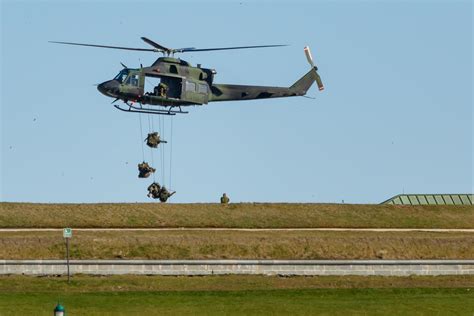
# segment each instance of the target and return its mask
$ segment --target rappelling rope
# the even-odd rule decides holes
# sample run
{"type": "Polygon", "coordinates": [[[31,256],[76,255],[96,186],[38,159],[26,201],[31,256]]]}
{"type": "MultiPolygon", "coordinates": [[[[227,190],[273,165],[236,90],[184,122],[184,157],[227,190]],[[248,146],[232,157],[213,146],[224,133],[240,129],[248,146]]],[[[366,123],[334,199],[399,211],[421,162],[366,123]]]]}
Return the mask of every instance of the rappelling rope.
{"type": "Polygon", "coordinates": [[[154,132],[154,118],[152,114],[149,114],[149,115],[151,118],[151,131],[154,132]]]}
{"type": "MultiPolygon", "coordinates": [[[[149,133],[153,132],[152,125],[152,119],[151,115],[153,114],[148,114],[148,121],[149,133]]],[[[153,168],[154,166],[154,161],[153,148],[150,147],[151,164],[153,168]]],[[[153,182],[156,182],[155,172],[154,174],[153,172],[153,182]]]]}
{"type": "MultiPolygon", "coordinates": [[[[149,114],[149,116],[151,120],[151,132],[155,132],[154,127],[154,118],[153,114],[149,114]]],[[[153,148],[150,147],[150,151],[151,155],[152,164],[153,168],[155,166],[154,161],[154,155],[153,148]]],[[[155,183],[156,181],[156,177],[154,172],[153,174],[153,179],[155,183]]]]}
{"type": "Polygon", "coordinates": [[[143,132],[142,123],[141,114],[140,112],[139,114],[140,130],[140,138],[142,153],[142,161],[145,161],[144,143],[143,132]]]}
{"type": "MultiPolygon", "coordinates": [[[[161,148],[161,155],[162,173],[162,182],[164,186],[165,184],[165,146],[162,145],[161,148]]],[[[160,133],[164,136],[162,136],[164,139],[165,135],[165,125],[164,116],[162,115],[160,115],[159,120],[161,121],[160,128],[160,133]]]]}
{"type": "Polygon", "coordinates": [[[149,132],[153,131],[151,129],[151,117],[150,119],[151,114],[148,114],[147,116],[148,120],[148,124],[149,132]]]}
{"type": "MultiPolygon", "coordinates": [[[[154,159],[152,151],[152,150],[150,147],[151,151],[151,159],[152,167],[156,166],[154,164],[154,159]]],[[[155,172],[153,172],[153,182],[156,182],[155,172]]]]}
{"type": "MultiPolygon", "coordinates": [[[[160,161],[161,181],[161,185],[165,187],[165,165],[163,159],[163,155],[165,148],[165,143],[158,145],[158,156],[160,161]]],[[[165,134],[164,136],[163,126],[162,115],[158,115],[158,132],[160,135],[160,139],[165,140],[165,134]]],[[[163,100],[161,100],[161,104],[163,107],[163,100]]]]}
{"type": "Polygon", "coordinates": [[[172,160],[173,144],[173,116],[171,116],[170,121],[170,126],[171,124],[170,131],[171,129],[170,136],[170,160],[169,165],[170,163],[169,174],[169,184],[170,190],[172,187],[172,164],[173,158],[172,160]]]}

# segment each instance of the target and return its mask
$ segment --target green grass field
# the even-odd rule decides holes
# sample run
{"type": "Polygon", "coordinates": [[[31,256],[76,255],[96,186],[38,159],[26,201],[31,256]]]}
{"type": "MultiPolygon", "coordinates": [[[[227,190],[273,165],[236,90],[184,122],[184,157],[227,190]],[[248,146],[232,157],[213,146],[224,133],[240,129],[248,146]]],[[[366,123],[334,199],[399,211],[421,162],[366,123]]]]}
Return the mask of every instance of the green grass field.
{"type": "Polygon", "coordinates": [[[65,306],[69,316],[74,315],[209,315],[217,314],[236,315],[308,315],[312,314],[335,315],[472,315],[474,308],[474,276],[426,277],[295,277],[289,278],[257,276],[168,277],[123,276],[105,277],[75,276],[71,284],[67,285],[65,278],[45,278],[16,276],[0,277],[0,315],[51,315],[56,302],[60,301],[65,306]]]}
{"type": "Polygon", "coordinates": [[[0,228],[43,227],[160,227],[230,227],[253,228],[302,227],[365,227],[388,228],[474,228],[474,206],[413,206],[379,205],[326,204],[242,203],[225,205],[215,204],[161,204],[157,203],[113,204],[44,204],[22,203],[0,203],[0,228]]]}
{"type": "Polygon", "coordinates": [[[67,307],[68,315],[231,315],[339,315],[470,315],[474,312],[474,293],[465,289],[321,289],[319,290],[273,290],[202,292],[187,291],[183,292],[120,292],[80,293],[59,295],[50,293],[6,294],[0,297],[0,315],[51,315],[56,302],[59,300],[67,307]]]}

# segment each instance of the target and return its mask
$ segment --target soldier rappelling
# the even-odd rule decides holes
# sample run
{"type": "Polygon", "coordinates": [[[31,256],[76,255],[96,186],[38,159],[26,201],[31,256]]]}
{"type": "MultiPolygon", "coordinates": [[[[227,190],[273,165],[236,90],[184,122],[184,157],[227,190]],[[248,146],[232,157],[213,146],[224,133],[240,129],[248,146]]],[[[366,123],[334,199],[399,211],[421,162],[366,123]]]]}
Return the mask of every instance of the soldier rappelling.
{"type": "MultiPolygon", "coordinates": [[[[160,131],[155,133],[153,118],[150,114],[148,117],[149,130],[147,136],[141,144],[142,150],[143,161],[138,164],[139,178],[148,178],[151,174],[154,182],[148,186],[147,191],[148,191],[147,195],[149,198],[158,199],[162,202],[166,202],[170,197],[176,193],[175,191],[171,192],[164,186],[165,182],[165,146],[158,147],[162,143],[168,143],[161,138],[165,131],[165,123],[162,119],[158,121],[157,129],[160,131]],[[155,179],[156,173],[156,169],[150,166],[155,165],[154,154],[154,149],[159,149],[158,153],[161,162],[160,169],[163,174],[162,177],[162,181],[161,186],[155,179]],[[145,162],[144,143],[150,148],[151,161],[151,165],[145,162]]],[[[143,138],[143,132],[141,116],[139,117],[140,127],[140,134],[142,140],[143,138]]],[[[166,86],[160,86],[160,93],[166,93],[166,86]]],[[[172,137],[172,122],[171,124],[171,139],[172,137]]],[[[170,173],[170,184],[171,182],[171,171],[170,173]]]]}
{"type": "Polygon", "coordinates": [[[145,140],[145,141],[148,146],[152,148],[157,148],[160,143],[167,143],[167,141],[163,140],[162,141],[158,132],[152,132],[151,134],[150,132],[145,140]]]}
{"type": "Polygon", "coordinates": [[[142,163],[138,164],[139,175],[137,176],[140,178],[147,178],[153,173],[157,170],[149,165],[148,163],[143,161],[142,163]]]}
{"type": "Polygon", "coordinates": [[[166,202],[168,199],[170,197],[176,193],[176,191],[170,192],[167,190],[165,186],[161,187],[157,182],[153,182],[148,188],[148,192],[149,192],[147,196],[154,199],[158,199],[162,202],[166,202]]]}
{"type": "Polygon", "coordinates": [[[172,196],[172,195],[176,193],[176,191],[170,192],[167,190],[165,186],[163,186],[160,191],[159,194],[160,203],[161,202],[166,202],[168,198],[172,196]]]}
{"type": "Polygon", "coordinates": [[[148,197],[156,199],[159,198],[160,190],[161,192],[161,187],[158,183],[154,182],[147,188],[148,192],[148,197]]]}

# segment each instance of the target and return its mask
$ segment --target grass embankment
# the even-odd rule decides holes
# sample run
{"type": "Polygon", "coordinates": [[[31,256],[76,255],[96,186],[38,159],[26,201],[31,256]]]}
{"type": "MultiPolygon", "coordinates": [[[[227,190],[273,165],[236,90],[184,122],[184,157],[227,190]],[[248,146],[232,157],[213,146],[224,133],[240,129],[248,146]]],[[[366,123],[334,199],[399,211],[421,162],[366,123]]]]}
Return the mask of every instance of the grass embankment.
{"type": "MultiPolygon", "coordinates": [[[[70,253],[72,259],[470,259],[474,258],[474,237],[473,233],[391,232],[342,232],[298,231],[261,231],[257,232],[241,231],[129,231],[125,233],[118,231],[96,232],[76,231],[72,240],[70,253]]],[[[0,236],[0,259],[63,259],[65,247],[61,232],[2,232],[0,236]]]]}
{"type": "Polygon", "coordinates": [[[157,203],[139,204],[45,204],[19,203],[0,203],[0,228],[10,228],[73,227],[78,228],[85,227],[231,227],[250,228],[305,227],[309,228],[328,227],[348,227],[359,228],[363,227],[386,228],[474,228],[474,206],[410,206],[376,205],[324,204],[297,204],[243,203],[226,205],[212,204],[161,204],[157,203]]]}
{"type": "Polygon", "coordinates": [[[74,276],[69,286],[64,278],[45,278],[18,276],[0,277],[0,315],[50,315],[58,300],[64,304],[69,315],[127,315],[131,314],[150,315],[176,315],[215,314],[238,315],[261,314],[285,315],[334,314],[358,314],[371,315],[414,314],[419,315],[448,314],[471,315],[474,308],[474,276],[414,277],[296,277],[288,278],[257,276],[164,277],[126,276],[97,277],[85,276],[74,276]]]}
{"type": "Polygon", "coordinates": [[[71,276],[71,284],[67,284],[67,277],[44,277],[9,275],[0,277],[0,293],[17,293],[54,292],[63,293],[94,292],[102,292],[115,291],[119,292],[140,291],[242,291],[274,289],[321,289],[342,288],[347,289],[360,288],[474,288],[474,275],[452,276],[411,276],[407,277],[387,276],[293,276],[289,277],[254,275],[185,276],[146,276],[128,275],[100,276],[82,275],[71,276]]]}

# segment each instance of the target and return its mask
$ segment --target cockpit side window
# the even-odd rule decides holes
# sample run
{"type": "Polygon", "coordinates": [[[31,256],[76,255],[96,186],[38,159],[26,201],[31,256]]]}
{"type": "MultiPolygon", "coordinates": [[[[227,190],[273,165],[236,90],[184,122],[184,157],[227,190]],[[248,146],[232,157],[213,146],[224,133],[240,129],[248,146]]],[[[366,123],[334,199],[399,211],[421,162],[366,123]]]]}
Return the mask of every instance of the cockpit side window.
{"type": "Polygon", "coordinates": [[[139,80],[139,75],[137,74],[133,74],[129,76],[126,83],[127,85],[138,86],[139,80]]]}
{"type": "Polygon", "coordinates": [[[129,72],[128,69],[124,69],[113,79],[119,81],[121,83],[125,82],[124,81],[127,77],[129,72]]]}

